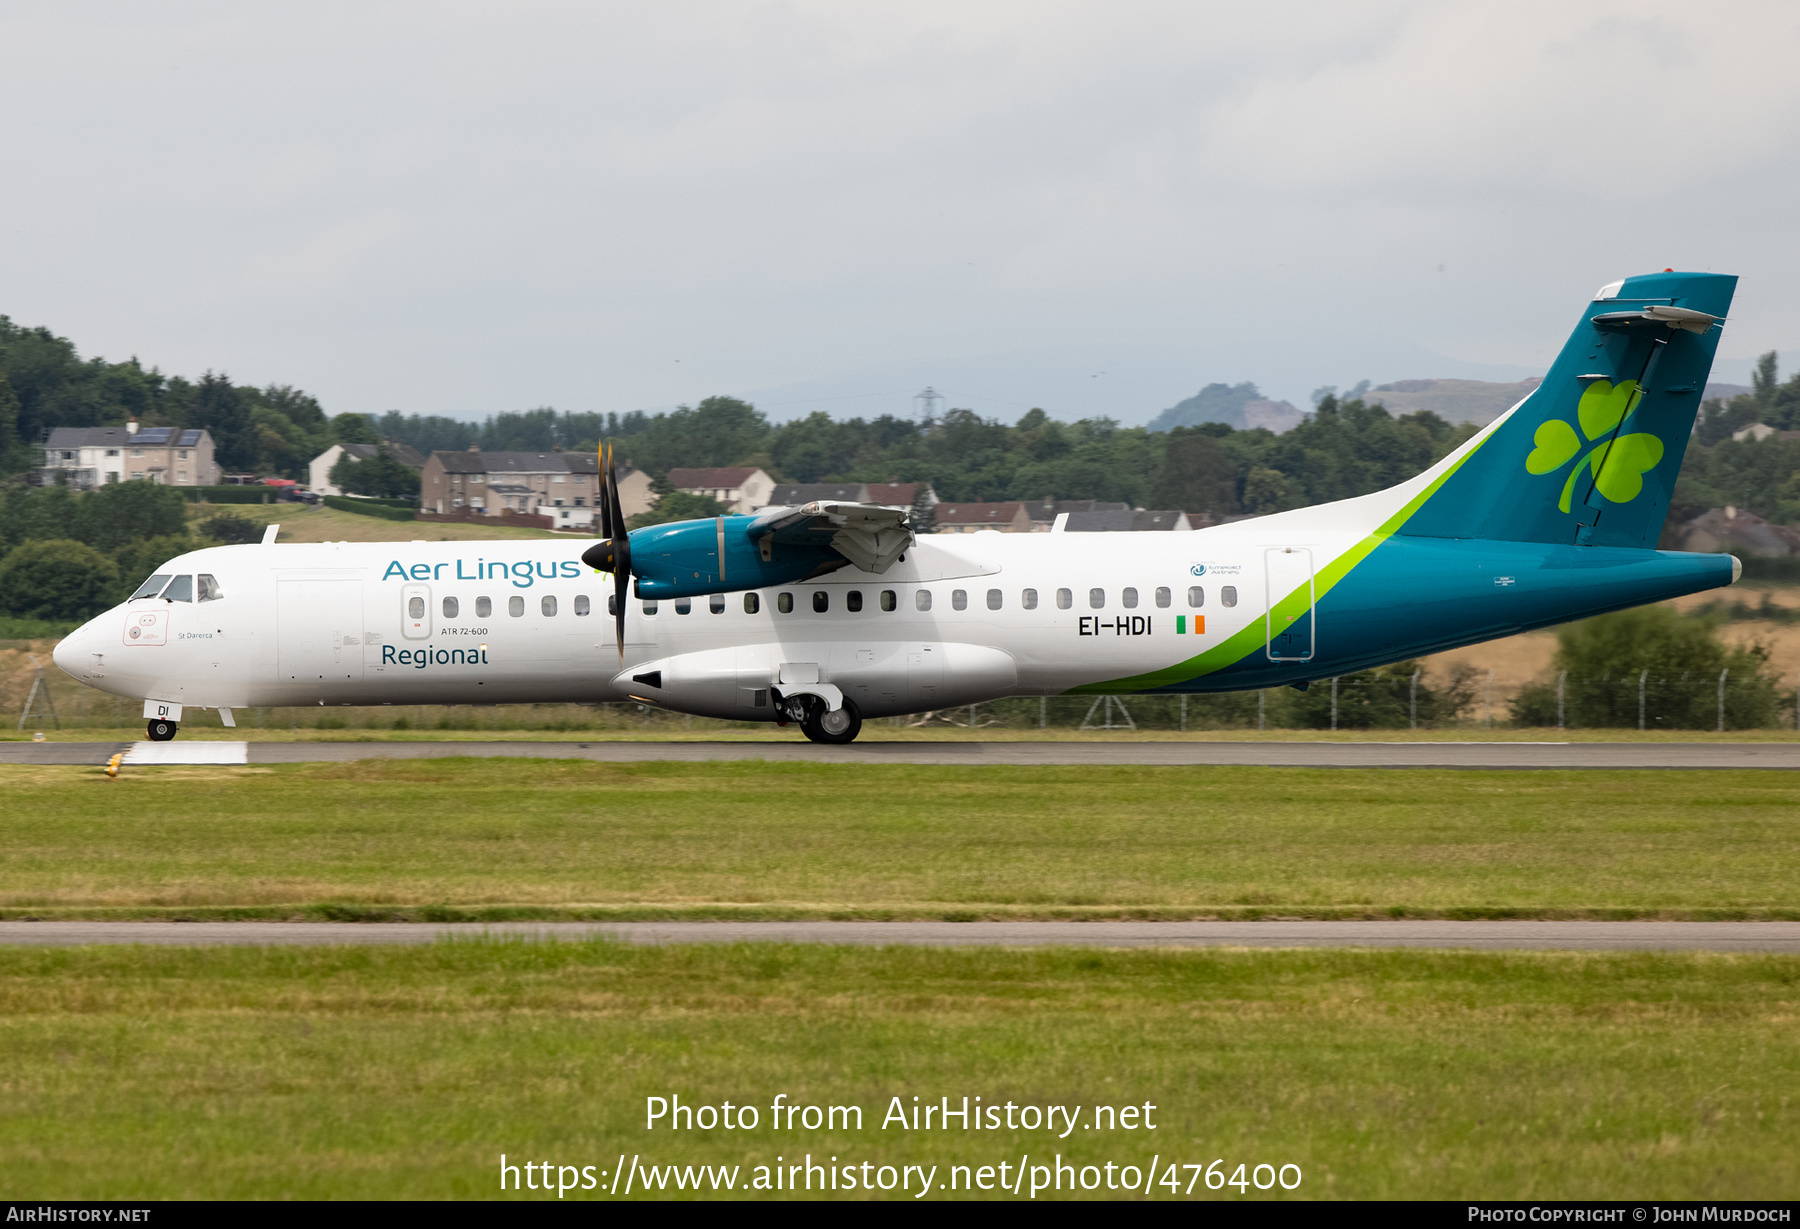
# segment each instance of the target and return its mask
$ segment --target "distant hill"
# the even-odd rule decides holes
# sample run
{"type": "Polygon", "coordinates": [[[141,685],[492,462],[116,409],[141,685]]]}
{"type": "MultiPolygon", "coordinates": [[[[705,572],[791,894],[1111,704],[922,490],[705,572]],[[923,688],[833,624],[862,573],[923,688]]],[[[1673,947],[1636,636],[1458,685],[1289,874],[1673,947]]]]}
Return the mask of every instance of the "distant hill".
{"type": "Polygon", "coordinates": [[[1383,404],[1395,416],[1427,410],[1452,423],[1461,422],[1484,425],[1509,409],[1541,383],[1541,377],[1532,377],[1515,383],[1505,383],[1452,379],[1423,379],[1398,381],[1378,386],[1363,395],[1366,402],[1383,404]]]}
{"type": "MultiPolygon", "coordinates": [[[[1514,383],[1501,383],[1453,379],[1404,380],[1378,386],[1363,395],[1369,403],[1381,402],[1395,416],[1429,410],[1448,421],[1485,425],[1513,406],[1541,383],[1541,378],[1533,377],[1514,383]]],[[[1729,399],[1734,396],[1751,392],[1750,388],[1734,384],[1708,383],[1703,397],[1729,399]]]]}
{"type": "Polygon", "coordinates": [[[1167,431],[1174,428],[1217,422],[1241,429],[1265,428],[1278,433],[1291,429],[1305,419],[1305,413],[1287,402],[1264,399],[1254,383],[1246,382],[1234,386],[1221,383],[1208,384],[1193,397],[1184,400],[1158,414],[1148,425],[1149,431],[1167,431]]]}

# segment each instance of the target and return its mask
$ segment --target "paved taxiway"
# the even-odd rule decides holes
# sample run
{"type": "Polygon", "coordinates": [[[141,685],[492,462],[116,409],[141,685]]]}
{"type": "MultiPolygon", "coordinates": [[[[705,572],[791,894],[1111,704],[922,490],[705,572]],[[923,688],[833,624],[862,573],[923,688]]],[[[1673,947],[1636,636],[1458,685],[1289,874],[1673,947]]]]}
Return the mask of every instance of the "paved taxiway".
{"type": "Polygon", "coordinates": [[[1800,769],[1800,743],[1280,742],[1073,741],[1065,742],[865,742],[839,747],[793,742],[624,741],[554,742],[525,741],[263,742],[180,739],[170,743],[28,742],[0,743],[0,763],[97,765],[124,751],[127,764],[265,764],[390,758],[493,757],[575,758],[606,762],[687,762],[755,760],[773,762],[959,765],[1269,766],[1500,769],[1800,769]]]}
{"type": "Polygon", "coordinates": [[[633,943],[654,944],[760,941],[923,946],[1257,947],[1374,947],[1569,950],[1663,950],[1800,953],[1800,922],[1398,921],[1112,922],[770,922],[353,923],[0,921],[0,945],[57,946],[104,944],[291,946],[341,944],[424,944],[448,937],[504,936],[567,939],[607,937],[633,943]]]}

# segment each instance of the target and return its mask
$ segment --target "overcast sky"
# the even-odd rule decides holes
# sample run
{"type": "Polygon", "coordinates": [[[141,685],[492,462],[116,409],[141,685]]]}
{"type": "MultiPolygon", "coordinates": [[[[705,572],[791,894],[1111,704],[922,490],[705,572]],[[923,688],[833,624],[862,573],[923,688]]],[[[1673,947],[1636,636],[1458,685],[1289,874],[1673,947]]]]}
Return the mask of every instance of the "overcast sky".
{"type": "Polygon", "coordinates": [[[1461,3],[726,3],[28,3],[0,5],[0,313],[72,337],[85,353],[308,388],[332,410],[481,414],[534,406],[625,411],[727,393],[754,396],[774,412],[907,412],[921,383],[1010,420],[1025,406],[1138,421],[1207,382],[1251,380],[1300,404],[1316,383],[1542,372],[1600,283],[1669,265],[1743,275],[1721,356],[1799,347],[1800,7],[1791,4],[1461,3]]]}

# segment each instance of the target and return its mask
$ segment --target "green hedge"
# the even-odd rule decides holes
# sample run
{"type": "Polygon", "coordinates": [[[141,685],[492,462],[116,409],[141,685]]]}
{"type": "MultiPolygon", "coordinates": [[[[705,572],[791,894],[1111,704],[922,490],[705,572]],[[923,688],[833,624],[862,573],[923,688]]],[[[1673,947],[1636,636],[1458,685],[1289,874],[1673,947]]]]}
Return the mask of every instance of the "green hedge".
{"type": "Polygon", "coordinates": [[[0,640],[59,639],[70,634],[80,623],[76,621],[43,620],[0,615],[0,640]]]}
{"type": "Polygon", "coordinates": [[[1800,558],[1780,557],[1741,556],[1744,580],[1780,583],[1800,582],[1800,558]]]}
{"type": "Polygon", "coordinates": [[[374,497],[366,496],[358,496],[356,502],[374,503],[397,508],[416,510],[418,506],[418,500],[413,498],[374,497]]]}
{"type": "Polygon", "coordinates": [[[338,510],[396,521],[411,521],[415,519],[415,514],[411,507],[395,507],[369,500],[332,496],[325,496],[322,501],[325,506],[338,510]]]}
{"type": "Polygon", "coordinates": [[[258,504],[279,502],[278,488],[259,485],[230,485],[187,487],[177,487],[191,502],[208,502],[218,504],[258,504]]]}

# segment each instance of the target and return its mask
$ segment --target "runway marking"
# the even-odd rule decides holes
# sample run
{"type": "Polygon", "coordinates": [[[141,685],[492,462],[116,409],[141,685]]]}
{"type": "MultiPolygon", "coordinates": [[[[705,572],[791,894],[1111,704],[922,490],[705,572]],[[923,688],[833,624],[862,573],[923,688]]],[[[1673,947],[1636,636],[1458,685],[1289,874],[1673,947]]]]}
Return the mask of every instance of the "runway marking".
{"type": "Polygon", "coordinates": [[[185,742],[135,741],[125,755],[124,764],[128,766],[159,765],[243,765],[249,762],[247,741],[230,741],[189,740],[185,742]]]}
{"type": "Polygon", "coordinates": [[[1215,947],[1284,948],[1343,947],[1502,950],[1663,950],[1800,954],[1800,922],[1678,922],[1397,920],[1393,921],[1103,922],[705,922],[377,923],[0,921],[0,945],[53,946],[140,944],[163,946],[308,946],[346,944],[426,944],[449,938],[499,937],[568,940],[603,938],[642,944],[746,942],[795,942],[852,945],[1039,947],[1043,946],[1200,948],[1215,947]]]}

